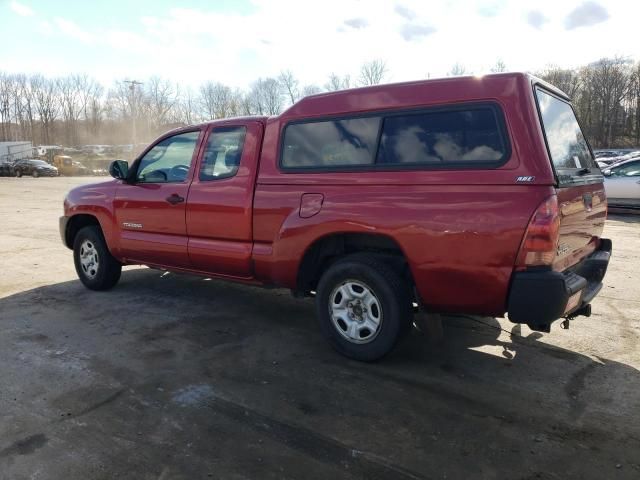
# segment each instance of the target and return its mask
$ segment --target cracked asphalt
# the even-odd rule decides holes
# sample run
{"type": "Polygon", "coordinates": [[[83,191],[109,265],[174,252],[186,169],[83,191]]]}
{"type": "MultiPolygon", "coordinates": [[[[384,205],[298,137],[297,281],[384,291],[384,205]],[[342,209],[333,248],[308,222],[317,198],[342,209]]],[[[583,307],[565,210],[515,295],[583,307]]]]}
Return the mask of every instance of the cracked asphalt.
{"type": "Polygon", "coordinates": [[[339,478],[388,479],[528,478],[640,479],[640,281],[640,216],[610,215],[604,235],[613,239],[614,253],[603,290],[593,305],[593,316],[574,320],[567,332],[555,324],[550,334],[540,334],[502,319],[462,316],[443,317],[444,339],[440,342],[416,328],[397,350],[378,364],[362,364],[342,358],[330,349],[315,326],[312,300],[293,299],[287,291],[263,289],[127,266],[117,287],[109,292],[89,292],[76,279],[70,252],[60,242],[56,225],[66,190],[89,179],[59,178],[0,178],[0,479],[316,479],[339,478]]]}

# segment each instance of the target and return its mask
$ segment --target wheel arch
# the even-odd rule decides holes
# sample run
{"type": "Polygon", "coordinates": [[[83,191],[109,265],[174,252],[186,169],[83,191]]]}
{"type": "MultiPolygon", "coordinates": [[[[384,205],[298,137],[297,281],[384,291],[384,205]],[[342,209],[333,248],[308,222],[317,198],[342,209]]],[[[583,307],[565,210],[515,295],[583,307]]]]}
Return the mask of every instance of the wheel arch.
{"type": "Polygon", "coordinates": [[[322,275],[336,260],[345,256],[360,253],[367,253],[377,256],[395,268],[410,284],[414,285],[413,278],[408,259],[399,243],[388,235],[376,233],[348,232],[335,232],[315,239],[306,249],[298,267],[296,285],[297,292],[305,294],[316,289],[319,280],[322,275]]]}
{"type": "Polygon", "coordinates": [[[83,228],[89,226],[95,226],[99,227],[104,237],[104,231],[97,217],[93,215],[84,213],[80,213],[70,217],[66,225],[64,238],[66,247],[70,249],[73,249],[74,240],[78,232],[83,228]]]}

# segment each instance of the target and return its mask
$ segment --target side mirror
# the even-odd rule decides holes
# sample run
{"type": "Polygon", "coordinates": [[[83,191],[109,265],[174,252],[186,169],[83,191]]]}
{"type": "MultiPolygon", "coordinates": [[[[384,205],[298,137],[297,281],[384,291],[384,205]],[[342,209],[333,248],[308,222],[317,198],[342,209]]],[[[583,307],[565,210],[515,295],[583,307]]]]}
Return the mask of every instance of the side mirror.
{"type": "Polygon", "coordinates": [[[110,174],[113,178],[122,180],[126,180],[128,176],[128,163],[123,160],[115,160],[110,164],[109,169],[110,174]]]}
{"type": "Polygon", "coordinates": [[[608,177],[612,176],[612,171],[609,169],[607,169],[602,172],[604,176],[608,177]]]}

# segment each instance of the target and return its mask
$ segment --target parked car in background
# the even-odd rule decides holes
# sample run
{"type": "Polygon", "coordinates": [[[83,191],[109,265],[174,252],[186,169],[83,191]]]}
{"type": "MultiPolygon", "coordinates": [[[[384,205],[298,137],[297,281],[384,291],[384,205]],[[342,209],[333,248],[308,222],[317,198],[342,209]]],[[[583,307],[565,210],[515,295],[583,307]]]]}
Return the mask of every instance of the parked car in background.
{"type": "Polygon", "coordinates": [[[611,149],[609,150],[594,150],[594,155],[596,159],[611,158],[624,155],[627,151],[628,150],[618,149],[611,149]]]}
{"type": "Polygon", "coordinates": [[[605,188],[607,195],[609,205],[613,207],[634,208],[640,208],[640,158],[624,161],[602,171],[605,176],[605,188]]]}
{"type": "Polygon", "coordinates": [[[617,150],[604,150],[596,151],[594,155],[599,166],[604,167],[608,166],[613,165],[622,161],[640,157],[640,150],[636,149],[621,149],[617,150]]]}
{"type": "Polygon", "coordinates": [[[24,175],[30,175],[34,177],[46,176],[50,177],[54,177],[59,175],[58,169],[55,167],[42,160],[34,159],[26,159],[24,160],[20,160],[15,163],[13,167],[15,176],[20,177],[24,175]]]}
{"type": "Polygon", "coordinates": [[[565,93],[527,74],[497,74],[375,86],[306,97],[278,116],[225,119],[170,131],[151,144],[131,165],[119,160],[110,165],[113,180],[74,188],[66,197],[60,228],[63,243],[72,250],[77,274],[87,288],[106,291],[119,281],[122,265],[137,264],[248,283],[290,288],[299,296],[314,296],[321,330],[333,347],[346,356],[369,361],[384,356],[411,327],[414,304],[430,312],[503,316],[539,331],[548,331],[553,321],[592,313],[590,303],[600,290],[610,257],[612,242],[602,237],[607,205],[602,176],[565,93]]]}
{"type": "Polygon", "coordinates": [[[0,163],[0,176],[14,176],[14,167],[13,169],[14,162],[6,161],[8,162],[4,162],[0,163]]]}

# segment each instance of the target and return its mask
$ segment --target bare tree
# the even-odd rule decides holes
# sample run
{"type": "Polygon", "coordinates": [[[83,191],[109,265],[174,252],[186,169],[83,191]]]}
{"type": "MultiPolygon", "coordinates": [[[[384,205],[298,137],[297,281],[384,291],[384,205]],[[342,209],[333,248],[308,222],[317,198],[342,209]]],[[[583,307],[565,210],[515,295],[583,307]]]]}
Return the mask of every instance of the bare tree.
{"type": "Polygon", "coordinates": [[[132,87],[124,81],[116,81],[108,94],[105,112],[107,116],[116,127],[113,136],[118,138],[127,139],[134,144],[137,140],[137,136],[142,133],[142,138],[147,138],[150,136],[149,132],[136,132],[135,139],[133,133],[133,125],[137,126],[142,124],[141,120],[146,119],[149,110],[147,105],[145,96],[141,88],[132,87]]]}
{"type": "Polygon", "coordinates": [[[41,124],[42,130],[41,139],[43,144],[51,144],[53,124],[58,117],[60,109],[60,103],[58,97],[58,85],[56,81],[51,79],[47,79],[41,75],[36,75],[31,78],[31,86],[33,90],[36,108],[41,124]]]}
{"type": "Polygon", "coordinates": [[[231,88],[220,83],[206,82],[200,89],[200,99],[204,115],[208,119],[226,118],[231,115],[233,96],[231,88]]]}
{"type": "Polygon", "coordinates": [[[58,79],[58,85],[60,105],[63,119],[65,126],[64,132],[67,144],[73,145],[77,145],[79,142],[78,122],[82,116],[86,119],[87,115],[87,105],[94,88],[94,81],[84,74],[82,75],[71,75],[58,79]]]}
{"type": "Polygon", "coordinates": [[[23,114],[22,131],[22,139],[33,138],[35,134],[36,117],[34,95],[31,86],[30,78],[26,75],[22,74],[16,76],[18,89],[17,93],[18,99],[17,99],[21,106],[23,114]]]}
{"type": "Polygon", "coordinates": [[[640,62],[638,62],[634,68],[631,78],[631,84],[629,89],[630,93],[630,101],[631,105],[635,110],[632,125],[632,130],[635,130],[635,145],[640,147],[640,62]]]}
{"type": "Polygon", "coordinates": [[[330,91],[336,91],[351,88],[351,79],[349,75],[346,75],[342,77],[334,73],[330,73],[328,82],[325,85],[325,90],[330,91]]]}
{"type": "Polygon", "coordinates": [[[622,103],[628,92],[631,85],[631,63],[628,59],[616,58],[611,59],[602,59],[594,65],[592,78],[596,83],[598,93],[603,105],[603,125],[604,143],[609,144],[613,143],[614,139],[616,123],[623,120],[620,116],[623,110],[622,103]]]}
{"type": "MultiPolygon", "coordinates": [[[[0,72],[0,140],[24,139],[46,144],[117,143],[130,143],[135,128],[137,137],[147,142],[170,125],[241,115],[274,115],[279,113],[284,105],[316,93],[350,88],[355,84],[350,76],[332,73],[323,88],[313,85],[301,85],[291,70],[283,70],[277,78],[259,78],[246,90],[230,87],[218,82],[207,81],[195,89],[183,88],[159,76],[143,80],[143,85],[132,88],[125,82],[115,82],[106,94],[103,86],[87,75],[72,74],[60,79],[46,78],[40,75],[11,74],[0,72]]],[[[602,59],[579,68],[568,69],[552,65],[537,74],[566,92],[570,97],[586,134],[595,147],[640,146],[640,64],[625,58],[614,57],[602,59]]],[[[386,66],[379,60],[363,65],[364,78],[358,77],[356,84],[374,84],[386,78],[386,66]]],[[[461,75],[469,73],[463,64],[455,64],[448,75],[461,75]]],[[[499,59],[491,69],[495,72],[506,70],[504,63],[499,59]]]]}
{"type": "Polygon", "coordinates": [[[305,85],[302,89],[302,97],[305,97],[310,95],[314,95],[322,92],[322,90],[319,86],[311,84],[312,85],[305,85]]]}
{"type": "Polygon", "coordinates": [[[179,100],[178,108],[180,121],[190,125],[196,123],[199,116],[197,112],[198,110],[198,100],[196,94],[192,88],[188,87],[183,90],[179,100]]]}
{"type": "Polygon", "coordinates": [[[253,83],[249,95],[249,102],[251,106],[250,110],[252,114],[263,115],[276,115],[280,113],[282,109],[283,97],[281,85],[275,78],[260,78],[253,83]]]}
{"type": "Polygon", "coordinates": [[[459,63],[455,63],[450,70],[447,75],[448,76],[452,77],[459,76],[463,76],[467,74],[468,73],[466,68],[463,64],[459,63]]]}
{"type": "Polygon", "coordinates": [[[177,103],[179,96],[179,86],[172,84],[169,80],[154,76],[144,83],[145,89],[145,100],[144,105],[149,109],[147,118],[150,122],[151,128],[155,130],[168,123],[171,117],[171,111],[177,103]]]}
{"type": "Polygon", "coordinates": [[[537,74],[539,77],[557,87],[566,93],[571,98],[575,98],[576,95],[581,86],[581,79],[579,73],[570,69],[563,69],[557,66],[549,65],[544,71],[537,74]]]}
{"type": "Polygon", "coordinates": [[[11,76],[0,71],[0,140],[11,140],[11,108],[13,101],[13,80],[11,76]]]}
{"type": "Polygon", "coordinates": [[[501,73],[506,71],[507,70],[506,65],[503,61],[502,59],[497,59],[496,63],[491,67],[490,71],[493,73],[501,73]]]}
{"type": "Polygon", "coordinates": [[[94,139],[98,138],[102,124],[105,107],[104,102],[104,87],[95,81],[88,93],[88,97],[86,101],[84,115],[88,133],[91,138],[94,139]]]}
{"type": "Polygon", "coordinates": [[[377,59],[364,63],[361,67],[358,81],[359,85],[364,86],[376,85],[382,83],[388,72],[387,63],[380,59],[377,59]]]}
{"type": "Polygon", "coordinates": [[[286,93],[291,104],[293,104],[299,100],[300,96],[299,87],[299,83],[291,70],[285,70],[280,73],[278,80],[280,82],[282,90],[286,93]]]}

